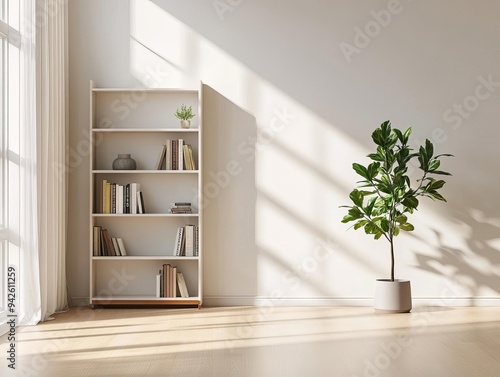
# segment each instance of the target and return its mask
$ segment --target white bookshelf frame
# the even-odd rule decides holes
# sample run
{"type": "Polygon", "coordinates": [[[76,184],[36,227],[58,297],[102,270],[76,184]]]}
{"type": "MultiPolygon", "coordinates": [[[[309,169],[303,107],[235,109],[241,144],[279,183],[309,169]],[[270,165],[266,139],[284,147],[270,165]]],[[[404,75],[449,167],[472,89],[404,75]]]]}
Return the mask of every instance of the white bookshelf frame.
{"type": "MultiPolygon", "coordinates": [[[[92,143],[90,154],[89,212],[90,216],[89,235],[91,241],[89,246],[90,274],[90,307],[101,306],[132,305],[143,306],[157,305],[164,306],[171,305],[194,306],[201,307],[203,295],[203,232],[201,200],[202,194],[202,85],[197,89],[97,88],[92,80],[90,86],[90,132],[92,143]],[[100,200],[97,188],[104,177],[114,177],[118,180],[141,180],[141,189],[149,183],[164,180],[165,185],[178,185],[177,191],[183,192],[186,187],[197,193],[192,201],[194,214],[172,214],[164,210],[143,214],[104,214],[97,211],[96,201],[100,200]],[[105,137],[112,141],[115,136],[149,141],[155,134],[162,135],[166,138],[184,138],[197,144],[193,146],[197,164],[197,170],[154,170],[151,157],[151,150],[158,147],[152,145],[139,170],[112,170],[109,152],[104,157],[97,155],[107,146],[98,144],[105,137]],[[159,268],[165,263],[176,264],[185,277],[191,297],[155,297],[155,291],[151,289],[153,280],[156,276],[149,276],[156,263],[159,268]],[[93,229],[95,225],[113,226],[115,230],[124,229],[128,231],[124,238],[129,256],[93,256],[93,229]],[[179,226],[195,223],[199,228],[199,257],[182,257],[171,255],[168,247],[162,244],[172,242],[172,236],[179,226]],[[140,250],[129,250],[125,237],[133,238],[136,242],[141,236],[141,229],[157,228],[165,226],[165,232],[152,231],[147,234],[147,243],[156,247],[156,254],[152,255],[140,250]],[[185,103],[194,107],[196,119],[191,129],[181,129],[178,119],[174,117],[172,110],[185,103]],[[115,110],[120,108],[114,105],[123,98],[129,98],[135,94],[141,100],[134,103],[126,110],[122,106],[122,112],[128,111],[131,115],[129,121],[115,110]],[[119,273],[134,277],[134,281],[120,281],[119,273]],[[143,289],[148,293],[137,294],[133,292],[143,289]],[[163,247],[165,251],[164,255],[157,254],[163,247]],[[163,118],[165,125],[157,118],[163,118]],[[138,123],[144,123],[142,129],[138,123]],[[147,103],[149,96],[152,103],[147,103]],[[141,112],[141,105],[146,109],[141,112]],[[111,123],[114,127],[107,127],[111,123]],[[152,167],[146,169],[145,165],[152,167]]],[[[170,202],[188,200],[181,198],[164,198],[170,202]]],[[[120,238],[121,233],[112,235],[120,238]]]]}

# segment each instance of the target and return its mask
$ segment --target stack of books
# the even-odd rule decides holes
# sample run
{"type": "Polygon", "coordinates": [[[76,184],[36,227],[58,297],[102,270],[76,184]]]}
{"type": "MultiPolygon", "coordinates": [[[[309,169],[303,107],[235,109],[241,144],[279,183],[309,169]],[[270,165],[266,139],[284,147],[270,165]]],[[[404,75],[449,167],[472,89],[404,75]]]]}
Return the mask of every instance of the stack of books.
{"type": "Polygon", "coordinates": [[[172,214],[189,214],[193,213],[192,209],[191,204],[190,202],[177,202],[171,204],[171,208],[170,210],[172,214]]]}

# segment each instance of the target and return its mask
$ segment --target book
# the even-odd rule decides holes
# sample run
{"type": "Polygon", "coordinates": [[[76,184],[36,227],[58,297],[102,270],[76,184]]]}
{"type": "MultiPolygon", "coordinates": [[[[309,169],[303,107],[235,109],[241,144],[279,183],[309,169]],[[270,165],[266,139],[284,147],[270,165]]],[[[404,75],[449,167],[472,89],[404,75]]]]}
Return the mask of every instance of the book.
{"type": "Polygon", "coordinates": [[[195,242],[194,251],[194,256],[199,256],[199,226],[197,226],[195,227],[194,244],[195,242]]]}
{"type": "Polygon", "coordinates": [[[166,170],[172,170],[172,141],[169,139],[167,139],[166,142],[166,153],[165,162],[166,170]]]}
{"type": "Polygon", "coordinates": [[[181,294],[181,297],[185,298],[189,297],[189,295],[186,283],[183,275],[182,272],[177,272],[177,280],[180,296],[181,294]]]}
{"type": "Polygon", "coordinates": [[[196,166],[195,161],[193,155],[192,146],[190,145],[188,145],[189,154],[189,158],[191,162],[191,169],[189,170],[196,170],[196,166]]]}
{"type": "Polygon", "coordinates": [[[137,193],[140,189],[140,184],[138,183],[131,183],[130,186],[130,201],[129,199],[130,205],[130,213],[133,214],[137,214],[137,193]]]}
{"type": "Polygon", "coordinates": [[[184,168],[186,170],[196,170],[196,169],[193,156],[192,148],[190,144],[185,144],[183,145],[184,165],[185,163],[184,168]]]}
{"type": "Polygon", "coordinates": [[[182,247],[184,235],[184,227],[179,227],[177,231],[176,238],[174,246],[174,251],[173,255],[178,256],[182,256],[183,247],[182,247]]]}
{"type": "Polygon", "coordinates": [[[156,290],[155,295],[157,298],[162,297],[161,294],[161,269],[159,273],[159,274],[156,275],[156,290]]]}
{"type": "Polygon", "coordinates": [[[144,214],[146,213],[145,208],[143,196],[143,192],[141,191],[140,191],[136,194],[138,194],[138,199],[137,197],[138,203],[138,213],[140,214],[144,214]]]}
{"type": "Polygon", "coordinates": [[[108,254],[106,242],[104,237],[104,233],[101,228],[100,236],[101,242],[101,246],[99,255],[102,256],[107,256],[108,254]]]}
{"type": "Polygon", "coordinates": [[[116,209],[116,213],[119,214],[123,214],[123,191],[123,185],[117,185],[117,194],[116,209]]]}
{"type": "Polygon", "coordinates": [[[128,255],[124,245],[123,239],[119,237],[118,236],[117,241],[121,257],[122,256],[126,256],[128,255]]]}
{"type": "Polygon", "coordinates": [[[172,266],[171,269],[171,297],[177,297],[177,268],[176,266],[172,266]]]}
{"type": "Polygon", "coordinates": [[[163,168],[165,165],[166,153],[166,149],[167,151],[166,145],[163,145],[158,158],[155,168],[157,170],[163,170],[163,168]]]}
{"type": "Polygon", "coordinates": [[[184,143],[183,139],[178,139],[177,141],[178,145],[177,147],[178,151],[178,155],[177,157],[178,161],[178,165],[177,170],[184,170],[183,147],[183,143],[184,143]]]}
{"type": "Polygon", "coordinates": [[[164,288],[164,271],[163,267],[159,270],[160,280],[160,297],[165,297],[164,288]]]}
{"type": "Polygon", "coordinates": [[[185,256],[188,257],[193,257],[194,255],[194,230],[195,226],[193,225],[186,225],[185,228],[185,256]]]}
{"type": "Polygon", "coordinates": [[[111,183],[111,213],[116,213],[116,183],[111,183]]]}
{"type": "Polygon", "coordinates": [[[106,180],[103,180],[103,213],[107,214],[111,213],[111,183],[106,180]]]}
{"type": "Polygon", "coordinates": [[[117,256],[121,256],[120,250],[119,247],[117,240],[117,238],[116,237],[112,237],[112,241],[113,245],[116,255],[117,256]]]}
{"type": "Polygon", "coordinates": [[[130,184],[126,184],[125,187],[124,209],[124,213],[131,213],[130,210],[130,184]]]}
{"type": "Polygon", "coordinates": [[[101,227],[99,226],[94,226],[93,231],[93,256],[100,256],[101,254],[101,227]]]}
{"type": "Polygon", "coordinates": [[[114,249],[113,243],[111,238],[107,229],[102,229],[102,231],[106,245],[107,252],[107,256],[115,256],[117,255],[114,249]]]}

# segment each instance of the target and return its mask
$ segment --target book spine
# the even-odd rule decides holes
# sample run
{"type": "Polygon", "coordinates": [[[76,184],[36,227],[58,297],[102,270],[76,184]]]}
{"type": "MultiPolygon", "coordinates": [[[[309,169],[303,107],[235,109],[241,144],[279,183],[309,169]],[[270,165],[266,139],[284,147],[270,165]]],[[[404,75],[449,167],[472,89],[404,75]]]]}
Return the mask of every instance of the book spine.
{"type": "Polygon", "coordinates": [[[111,186],[111,213],[116,213],[116,204],[117,200],[116,193],[116,183],[112,183],[111,186]]]}
{"type": "Polygon", "coordinates": [[[178,170],[184,170],[183,157],[183,139],[179,139],[178,142],[178,170]]]}
{"type": "Polygon", "coordinates": [[[172,143],[173,143],[172,154],[172,170],[178,170],[178,149],[177,151],[178,145],[178,140],[173,140],[172,143]]]}
{"type": "Polygon", "coordinates": [[[117,239],[118,246],[120,251],[120,253],[122,256],[126,256],[128,255],[124,245],[123,239],[119,237],[117,239]]]}
{"type": "Polygon", "coordinates": [[[185,255],[186,257],[190,257],[194,256],[194,226],[192,225],[186,225],[185,230],[185,255]]]}
{"type": "Polygon", "coordinates": [[[130,184],[126,184],[125,189],[125,209],[124,213],[128,213],[127,214],[131,213],[130,210],[130,184]]]}
{"type": "Polygon", "coordinates": [[[155,296],[158,298],[162,297],[161,296],[161,273],[160,273],[156,275],[156,289],[155,296]]]}
{"type": "Polygon", "coordinates": [[[164,268],[162,267],[163,268],[159,270],[160,280],[160,297],[165,297],[164,288],[164,268]]]}
{"type": "Polygon", "coordinates": [[[199,226],[196,226],[194,232],[195,230],[194,243],[195,241],[194,256],[199,256],[199,226]]]}
{"type": "Polygon", "coordinates": [[[166,142],[166,170],[172,170],[172,143],[170,139],[167,139],[166,142]]]}

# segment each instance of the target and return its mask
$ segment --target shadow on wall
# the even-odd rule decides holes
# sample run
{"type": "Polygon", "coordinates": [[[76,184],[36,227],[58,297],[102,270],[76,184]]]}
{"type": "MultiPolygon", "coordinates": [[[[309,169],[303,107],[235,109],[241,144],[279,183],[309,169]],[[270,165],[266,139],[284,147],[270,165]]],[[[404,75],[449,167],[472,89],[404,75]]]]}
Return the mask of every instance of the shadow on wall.
{"type": "Polygon", "coordinates": [[[255,210],[257,193],[255,183],[255,152],[252,159],[240,152],[240,145],[256,138],[256,121],[255,117],[239,107],[209,86],[203,85],[204,112],[203,117],[203,164],[204,176],[202,201],[204,229],[204,270],[218,272],[204,280],[204,293],[205,297],[224,296],[255,296],[257,292],[257,259],[255,243],[255,210]]]}
{"type": "Polygon", "coordinates": [[[438,245],[435,249],[440,253],[437,257],[430,256],[421,252],[415,251],[415,255],[417,262],[417,268],[448,278],[457,288],[462,289],[459,297],[488,297],[484,289],[500,294],[500,222],[498,218],[489,217],[488,210],[481,211],[473,207],[464,207],[455,211],[454,220],[460,224],[464,230],[462,234],[456,235],[463,243],[463,247],[457,247],[456,242],[453,246],[445,238],[449,239],[449,235],[444,235],[441,231],[433,230],[438,245]]]}

